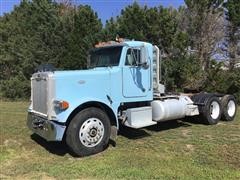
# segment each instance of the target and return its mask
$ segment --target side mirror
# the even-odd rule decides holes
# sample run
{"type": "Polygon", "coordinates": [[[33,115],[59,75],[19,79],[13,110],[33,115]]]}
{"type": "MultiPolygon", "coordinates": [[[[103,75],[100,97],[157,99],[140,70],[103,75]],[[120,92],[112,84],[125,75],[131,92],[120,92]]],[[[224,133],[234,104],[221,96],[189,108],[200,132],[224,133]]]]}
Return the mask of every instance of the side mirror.
{"type": "Polygon", "coordinates": [[[140,57],[140,61],[139,65],[143,67],[144,69],[148,69],[149,65],[148,64],[148,55],[147,50],[145,46],[142,46],[140,50],[141,54],[140,57]]]}

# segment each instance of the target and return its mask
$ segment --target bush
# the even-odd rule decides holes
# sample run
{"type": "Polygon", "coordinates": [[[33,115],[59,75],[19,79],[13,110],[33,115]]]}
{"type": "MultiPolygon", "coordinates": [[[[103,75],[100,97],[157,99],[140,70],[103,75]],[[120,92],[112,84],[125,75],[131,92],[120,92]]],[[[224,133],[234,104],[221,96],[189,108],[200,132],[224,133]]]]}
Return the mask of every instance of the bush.
{"type": "Polygon", "coordinates": [[[167,59],[163,61],[163,76],[164,82],[168,91],[182,91],[186,88],[191,89],[201,89],[203,85],[204,81],[205,78],[204,73],[201,69],[200,63],[198,59],[194,56],[181,56],[171,59],[167,59]]]}
{"type": "Polygon", "coordinates": [[[27,79],[22,75],[18,75],[16,76],[11,78],[7,80],[2,80],[1,83],[1,92],[2,96],[7,98],[14,99],[25,99],[29,97],[30,97],[30,81],[27,79]]]}
{"type": "Polygon", "coordinates": [[[219,64],[213,63],[211,67],[208,71],[208,78],[206,82],[205,81],[205,85],[204,89],[207,91],[212,92],[216,92],[226,94],[230,94],[234,95],[237,99],[237,100],[240,105],[240,71],[239,69],[227,70],[222,70],[221,67],[222,66],[220,62],[219,64]]]}
{"type": "Polygon", "coordinates": [[[181,57],[176,57],[171,60],[167,59],[163,61],[163,76],[164,84],[166,85],[167,91],[184,91],[184,89],[189,89],[199,91],[213,92],[215,93],[230,94],[234,95],[237,99],[237,100],[240,105],[240,69],[228,70],[222,70],[223,63],[217,63],[216,61],[212,61],[209,69],[205,72],[201,69],[200,61],[196,57],[192,56],[183,56],[181,57]]]}

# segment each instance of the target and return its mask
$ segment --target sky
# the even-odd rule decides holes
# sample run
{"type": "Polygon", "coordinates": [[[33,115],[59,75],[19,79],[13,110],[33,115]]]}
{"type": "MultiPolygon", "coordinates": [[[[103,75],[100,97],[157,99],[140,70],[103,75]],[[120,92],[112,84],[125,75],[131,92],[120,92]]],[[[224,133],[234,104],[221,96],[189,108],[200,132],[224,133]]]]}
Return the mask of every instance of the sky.
{"type": "MultiPolygon", "coordinates": [[[[78,4],[89,5],[91,6],[93,10],[97,12],[98,16],[102,21],[104,25],[106,20],[110,19],[110,17],[115,17],[120,14],[122,9],[127,6],[133,3],[135,1],[133,0],[72,0],[72,2],[74,2],[78,4]]],[[[184,5],[184,0],[134,0],[136,1],[142,6],[146,5],[149,7],[157,6],[162,5],[166,7],[172,6],[176,8],[180,6],[180,5],[184,5]]],[[[20,0],[0,0],[0,15],[1,17],[4,13],[8,13],[13,10],[15,5],[17,5],[22,1],[20,0]]]]}

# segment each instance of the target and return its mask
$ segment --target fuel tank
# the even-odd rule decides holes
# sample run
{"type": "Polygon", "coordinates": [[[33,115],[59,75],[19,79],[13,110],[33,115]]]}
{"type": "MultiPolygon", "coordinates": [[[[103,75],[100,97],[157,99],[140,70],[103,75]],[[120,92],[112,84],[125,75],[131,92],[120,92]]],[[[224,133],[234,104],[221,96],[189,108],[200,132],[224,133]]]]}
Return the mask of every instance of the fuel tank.
{"type": "Polygon", "coordinates": [[[187,113],[188,104],[191,104],[192,102],[189,97],[183,96],[178,96],[180,97],[164,99],[160,100],[155,100],[151,102],[152,110],[152,117],[154,121],[163,121],[176,119],[180,119],[185,117],[187,113]]]}

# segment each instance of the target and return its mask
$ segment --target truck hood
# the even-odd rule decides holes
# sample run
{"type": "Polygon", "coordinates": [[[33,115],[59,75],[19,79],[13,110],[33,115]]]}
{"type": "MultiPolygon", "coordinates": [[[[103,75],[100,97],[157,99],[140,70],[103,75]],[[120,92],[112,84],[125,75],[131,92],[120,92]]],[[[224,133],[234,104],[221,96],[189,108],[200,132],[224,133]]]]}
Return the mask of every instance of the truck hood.
{"type": "Polygon", "coordinates": [[[96,68],[87,70],[69,71],[55,71],[52,76],[55,82],[55,98],[58,100],[65,100],[69,102],[71,102],[71,107],[73,108],[78,104],[83,101],[87,102],[88,101],[107,101],[107,96],[110,96],[110,69],[108,68],[96,68]]]}
{"type": "MultiPolygon", "coordinates": [[[[101,75],[101,74],[105,75],[109,74],[109,68],[107,67],[98,67],[100,68],[96,68],[85,70],[79,70],[63,71],[56,71],[54,72],[54,76],[56,79],[63,78],[64,78],[64,79],[69,77],[78,76],[80,79],[80,77],[84,78],[82,77],[88,78],[88,76],[94,76],[101,75]]],[[[95,77],[96,79],[98,78],[96,77],[95,77]]]]}

